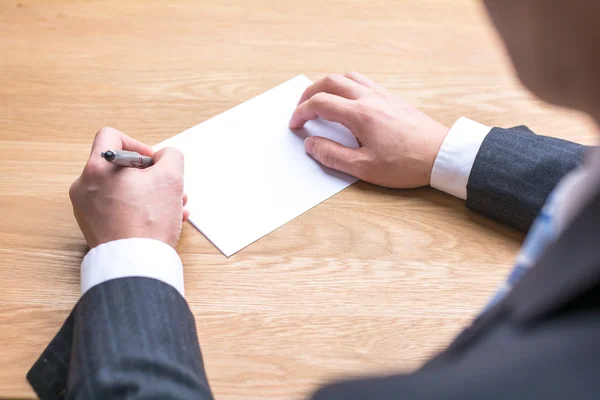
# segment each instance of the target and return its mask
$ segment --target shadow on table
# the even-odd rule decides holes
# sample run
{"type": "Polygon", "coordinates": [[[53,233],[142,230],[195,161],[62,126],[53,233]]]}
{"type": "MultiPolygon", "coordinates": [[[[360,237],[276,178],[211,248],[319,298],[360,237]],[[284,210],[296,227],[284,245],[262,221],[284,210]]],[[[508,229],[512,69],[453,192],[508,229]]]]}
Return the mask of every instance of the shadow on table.
{"type": "Polygon", "coordinates": [[[378,198],[378,203],[396,203],[401,200],[403,206],[409,207],[414,206],[416,212],[428,212],[428,210],[437,214],[442,215],[450,213],[455,215],[458,214],[471,223],[475,224],[487,231],[492,235],[500,235],[508,238],[518,243],[522,242],[524,238],[524,234],[518,230],[507,226],[490,218],[469,209],[465,205],[465,201],[430,187],[425,187],[413,189],[393,189],[385,188],[361,181],[353,185],[353,189],[371,194],[378,198]],[[382,197],[387,198],[387,200],[380,201],[382,197]]]}

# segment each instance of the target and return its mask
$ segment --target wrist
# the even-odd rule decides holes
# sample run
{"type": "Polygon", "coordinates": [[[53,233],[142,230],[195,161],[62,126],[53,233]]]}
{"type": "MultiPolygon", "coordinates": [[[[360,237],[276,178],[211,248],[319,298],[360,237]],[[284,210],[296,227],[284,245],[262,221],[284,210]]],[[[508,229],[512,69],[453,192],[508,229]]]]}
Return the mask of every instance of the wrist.
{"type": "Polygon", "coordinates": [[[451,128],[448,128],[443,125],[436,122],[436,126],[430,131],[432,132],[429,136],[430,139],[428,144],[427,155],[427,174],[425,186],[430,184],[433,171],[438,155],[443,144],[451,128]]]}
{"type": "Polygon", "coordinates": [[[133,239],[144,239],[158,241],[175,249],[178,241],[181,228],[177,229],[168,227],[160,228],[154,227],[152,223],[143,224],[137,223],[132,223],[125,225],[119,223],[104,220],[108,223],[92,228],[89,226],[82,226],[82,231],[90,249],[91,250],[108,243],[122,240],[133,239]],[[112,228],[116,225],[121,225],[122,229],[116,230],[112,228]],[[132,229],[139,225],[139,229],[132,229]]]}
{"type": "Polygon", "coordinates": [[[89,251],[82,261],[81,266],[81,293],[84,294],[91,288],[109,280],[130,277],[143,277],[157,279],[172,286],[184,296],[183,281],[183,267],[178,254],[171,246],[159,240],[146,238],[129,238],[110,241],[101,244],[89,251]]]}

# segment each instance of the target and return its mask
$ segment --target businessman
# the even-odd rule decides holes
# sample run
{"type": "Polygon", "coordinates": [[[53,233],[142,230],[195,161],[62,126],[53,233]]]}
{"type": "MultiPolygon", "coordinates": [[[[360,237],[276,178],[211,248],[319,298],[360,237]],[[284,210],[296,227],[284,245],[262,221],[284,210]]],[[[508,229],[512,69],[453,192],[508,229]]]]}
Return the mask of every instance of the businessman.
{"type": "MultiPolygon", "coordinates": [[[[289,125],[298,129],[308,120],[320,117],[346,125],[360,141],[359,149],[350,149],[319,137],[306,140],[306,152],[324,164],[377,184],[398,189],[430,185],[466,200],[467,207],[529,232],[512,273],[479,317],[443,351],[414,373],[333,383],[315,392],[313,399],[595,399],[600,397],[600,203],[600,154],[597,149],[534,134],[523,126],[509,129],[491,128],[463,118],[447,129],[359,73],[324,78],[306,90],[289,125]]],[[[154,155],[150,148],[115,130],[105,128],[97,134],[88,163],[70,191],[75,216],[91,250],[81,264],[81,299],[59,332],[27,375],[41,399],[211,399],[192,315],[184,299],[182,264],[174,249],[179,238],[182,221],[187,217],[182,183],[183,163],[181,154],[169,148],[154,155]],[[100,159],[99,152],[108,148],[133,150],[154,157],[155,164],[146,170],[120,169],[100,159]],[[143,207],[138,207],[138,198],[146,199],[143,207]]],[[[598,122],[600,118],[600,2],[581,0],[489,0],[484,3],[507,48],[521,80],[534,93],[545,101],[585,111],[598,122]]]]}

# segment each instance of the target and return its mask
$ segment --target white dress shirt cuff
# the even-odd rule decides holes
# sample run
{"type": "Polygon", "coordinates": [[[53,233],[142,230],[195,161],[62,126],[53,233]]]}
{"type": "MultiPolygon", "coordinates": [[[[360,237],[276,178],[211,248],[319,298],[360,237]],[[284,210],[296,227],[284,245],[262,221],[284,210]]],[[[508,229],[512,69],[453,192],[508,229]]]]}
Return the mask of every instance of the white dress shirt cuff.
{"type": "Polygon", "coordinates": [[[430,185],[435,188],[443,191],[461,199],[466,200],[467,196],[467,184],[471,170],[474,164],[475,158],[480,148],[483,141],[492,128],[481,124],[464,117],[457,120],[448,133],[441,147],[434,164],[431,175],[430,185]]]}
{"type": "Polygon", "coordinates": [[[131,238],[108,242],[100,245],[90,250],[81,263],[81,295],[85,294],[90,288],[112,279],[131,277],[141,277],[154,278],[172,286],[184,297],[183,267],[180,257],[172,247],[158,240],[143,238],[131,238]]]}

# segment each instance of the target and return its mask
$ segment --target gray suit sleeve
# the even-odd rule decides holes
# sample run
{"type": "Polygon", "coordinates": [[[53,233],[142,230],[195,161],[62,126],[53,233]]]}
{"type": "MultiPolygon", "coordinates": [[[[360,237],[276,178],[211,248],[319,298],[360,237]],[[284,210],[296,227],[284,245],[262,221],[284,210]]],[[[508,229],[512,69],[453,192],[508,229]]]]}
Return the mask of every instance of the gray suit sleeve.
{"type": "Polygon", "coordinates": [[[550,193],[561,179],[570,171],[580,165],[586,147],[569,141],[537,135],[523,125],[509,129],[493,128],[484,140],[476,157],[467,185],[467,207],[522,231],[527,231],[550,193]]]}
{"type": "Polygon", "coordinates": [[[58,334],[26,376],[40,399],[213,399],[207,380],[197,337],[194,318],[185,300],[174,288],[162,282],[148,278],[123,278],[109,281],[94,287],[83,296],[58,334]]]}

